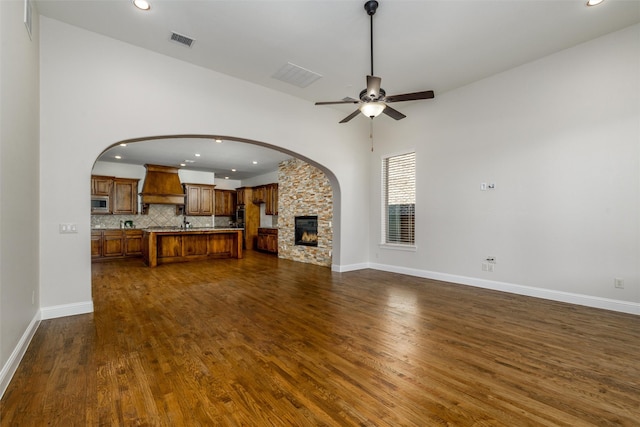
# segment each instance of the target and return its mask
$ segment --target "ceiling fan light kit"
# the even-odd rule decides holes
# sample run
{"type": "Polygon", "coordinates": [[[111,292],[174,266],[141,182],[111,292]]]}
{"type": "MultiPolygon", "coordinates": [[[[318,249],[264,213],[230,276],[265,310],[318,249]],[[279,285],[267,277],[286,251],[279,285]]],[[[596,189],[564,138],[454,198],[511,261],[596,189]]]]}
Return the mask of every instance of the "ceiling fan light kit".
{"type": "Polygon", "coordinates": [[[381,87],[381,78],[374,75],[373,66],[373,18],[379,5],[378,1],[372,0],[367,0],[364,5],[364,9],[370,17],[370,42],[371,74],[366,76],[367,87],[360,92],[358,100],[348,97],[340,101],[316,102],[315,105],[350,104],[359,104],[358,109],[342,120],[338,123],[346,123],[355,117],[360,113],[372,119],[383,113],[396,120],[400,120],[406,117],[405,115],[387,105],[392,102],[410,101],[435,98],[432,90],[390,96],[386,96],[386,92],[381,87]]]}
{"type": "Polygon", "coordinates": [[[367,102],[362,104],[359,109],[362,114],[368,117],[372,118],[376,117],[382,113],[386,106],[383,102],[371,101],[373,102],[367,102]]]}

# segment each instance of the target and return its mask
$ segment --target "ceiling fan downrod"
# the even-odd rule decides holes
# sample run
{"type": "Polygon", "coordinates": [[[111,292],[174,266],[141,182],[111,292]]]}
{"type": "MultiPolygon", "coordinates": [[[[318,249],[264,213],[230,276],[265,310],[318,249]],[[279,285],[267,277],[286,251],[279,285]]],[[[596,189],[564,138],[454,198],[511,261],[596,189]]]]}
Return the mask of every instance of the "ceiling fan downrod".
{"type": "Polygon", "coordinates": [[[374,0],[370,0],[365,3],[364,7],[367,13],[370,17],[370,48],[371,70],[371,75],[374,76],[374,71],[373,48],[373,16],[376,12],[378,7],[378,1],[374,0]]]}

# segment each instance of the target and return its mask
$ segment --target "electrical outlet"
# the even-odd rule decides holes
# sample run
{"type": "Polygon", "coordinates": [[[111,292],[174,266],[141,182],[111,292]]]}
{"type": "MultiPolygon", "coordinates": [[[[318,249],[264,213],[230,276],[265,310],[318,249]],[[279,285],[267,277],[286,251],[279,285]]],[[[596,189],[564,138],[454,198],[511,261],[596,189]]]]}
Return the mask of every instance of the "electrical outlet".
{"type": "Polygon", "coordinates": [[[489,267],[488,263],[482,263],[482,271],[488,271],[488,267],[489,267]]]}
{"type": "Polygon", "coordinates": [[[482,191],[486,191],[487,189],[487,183],[483,182],[482,184],[481,182],[480,189],[482,191]]]}
{"type": "Polygon", "coordinates": [[[624,289],[624,279],[622,278],[617,277],[615,278],[614,279],[614,284],[615,288],[624,289]]]}
{"type": "Polygon", "coordinates": [[[494,264],[488,264],[488,272],[494,272],[494,264]]]}

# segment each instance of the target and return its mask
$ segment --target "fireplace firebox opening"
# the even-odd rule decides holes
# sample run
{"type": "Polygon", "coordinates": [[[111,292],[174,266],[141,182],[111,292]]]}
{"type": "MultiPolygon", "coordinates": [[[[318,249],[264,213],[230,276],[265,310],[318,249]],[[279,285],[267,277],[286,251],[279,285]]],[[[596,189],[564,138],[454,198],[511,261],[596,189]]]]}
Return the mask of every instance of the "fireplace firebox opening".
{"type": "Polygon", "coordinates": [[[318,247],[318,229],[317,224],[318,220],[318,216],[295,216],[295,245],[314,246],[318,247]]]}

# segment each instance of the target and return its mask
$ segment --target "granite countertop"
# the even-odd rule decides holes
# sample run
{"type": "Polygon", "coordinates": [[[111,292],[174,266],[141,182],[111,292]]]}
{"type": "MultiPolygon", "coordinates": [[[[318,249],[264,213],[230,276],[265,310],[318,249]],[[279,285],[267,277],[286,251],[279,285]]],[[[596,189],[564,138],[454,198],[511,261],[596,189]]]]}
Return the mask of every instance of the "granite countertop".
{"type": "Polygon", "coordinates": [[[138,230],[152,232],[164,232],[186,231],[186,232],[193,231],[211,231],[215,230],[222,231],[231,231],[244,230],[244,228],[234,227],[193,227],[187,228],[171,226],[161,226],[157,227],[133,228],[111,228],[95,227],[90,230],[95,231],[99,231],[103,230],[107,231],[120,230],[138,230]]]}
{"type": "Polygon", "coordinates": [[[240,231],[244,228],[232,227],[192,227],[188,228],[178,227],[173,227],[153,227],[143,228],[142,231],[153,232],[191,232],[214,231],[240,231]]]}

